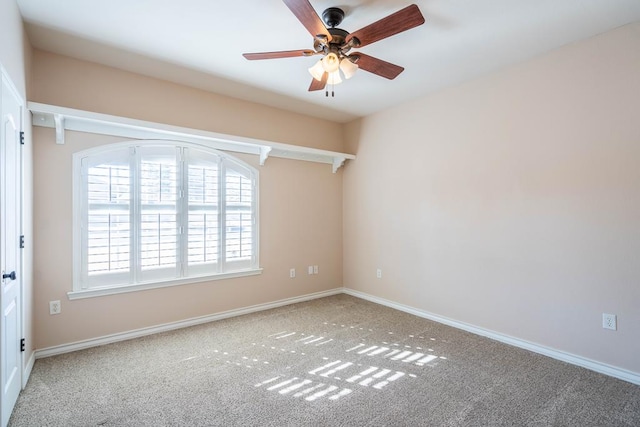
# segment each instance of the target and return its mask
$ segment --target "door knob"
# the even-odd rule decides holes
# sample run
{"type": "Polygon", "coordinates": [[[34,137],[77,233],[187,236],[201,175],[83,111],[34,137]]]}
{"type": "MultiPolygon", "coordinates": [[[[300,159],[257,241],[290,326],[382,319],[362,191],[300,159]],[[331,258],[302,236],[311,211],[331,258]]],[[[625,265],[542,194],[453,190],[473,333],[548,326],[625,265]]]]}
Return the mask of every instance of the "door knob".
{"type": "Polygon", "coordinates": [[[16,280],[16,275],[15,271],[10,272],[12,273],[7,274],[3,273],[2,276],[2,278],[3,280],[9,278],[12,280],[16,280]]]}

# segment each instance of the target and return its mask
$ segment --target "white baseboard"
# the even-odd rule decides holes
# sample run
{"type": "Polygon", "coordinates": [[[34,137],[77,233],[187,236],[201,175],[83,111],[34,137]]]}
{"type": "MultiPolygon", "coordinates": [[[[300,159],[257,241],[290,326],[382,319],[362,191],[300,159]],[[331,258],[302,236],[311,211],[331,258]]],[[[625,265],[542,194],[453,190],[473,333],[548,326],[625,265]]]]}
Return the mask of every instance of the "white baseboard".
{"type": "Polygon", "coordinates": [[[640,385],[640,374],[527,341],[441,316],[422,310],[358,291],[346,288],[336,288],[331,290],[276,301],[223,312],[121,333],[36,350],[30,359],[23,374],[23,378],[28,378],[35,359],[47,357],[131,339],[197,325],[214,321],[261,311],[343,293],[395,309],[485,337],[510,345],[521,348],[581,367],[635,384],[640,385]]]}
{"type": "Polygon", "coordinates": [[[89,348],[136,338],[197,325],[228,318],[257,312],[329,296],[343,293],[343,288],[338,288],[327,291],[324,291],[285,299],[273,302],[246,307],[180,321],[100,337],[52,347],[36,350],[35,355],[35,359],[43,358],[89,348]]]}
{"type": "Polygon", "coordinates": [[[550,348],[534,343],[462,322],[454,320],[412,307],[401,304],[352,289],[344,288],[343,293],[366,300],[427,319],[482,336],[517,347],[521,348],[581,367],[635,384],[640,385],[640,374],[558,350],[550,348]]]}

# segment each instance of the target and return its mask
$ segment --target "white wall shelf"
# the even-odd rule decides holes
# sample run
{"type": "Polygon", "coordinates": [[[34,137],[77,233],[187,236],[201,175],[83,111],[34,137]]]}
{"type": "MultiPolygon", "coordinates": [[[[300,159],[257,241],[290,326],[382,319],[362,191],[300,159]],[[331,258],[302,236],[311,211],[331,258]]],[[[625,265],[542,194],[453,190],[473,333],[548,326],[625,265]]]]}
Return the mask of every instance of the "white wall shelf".
{"type": "Polygon", "coordinates": [[[330,164],[334,173],[343,165],[346,160],[355,159],[354,155],[306,147],[235,136],[188,128],[181,127],[98,113],[32,102],[28,102],[27,106],[33,115],[33,126],[56,128],[56,143],[64,145],[64,131],[69,130],[124,137],[134,139],[150,139],[177,140],[190,142],[203,143],[220,150],[258,155],[263,166],[268,157],[276,157],[330,164]]]}

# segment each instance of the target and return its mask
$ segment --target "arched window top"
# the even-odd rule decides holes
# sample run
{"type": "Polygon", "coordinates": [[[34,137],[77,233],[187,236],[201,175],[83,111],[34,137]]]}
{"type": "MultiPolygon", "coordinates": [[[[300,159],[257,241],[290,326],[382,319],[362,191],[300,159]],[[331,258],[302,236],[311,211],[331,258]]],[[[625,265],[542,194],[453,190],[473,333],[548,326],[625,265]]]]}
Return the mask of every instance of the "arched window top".
{"type": "Polygon", "coordinates": [[[101,145],[80,151],[74,153],[74,162],[82,158],[97,158],[102,157],[107,159],[122,149],[128,149],[132,147],[180,147],[216,156],[220,159],[234,165],[238,168],[243,169],[249,174],[258,174],[258,170],[242,160],[222,151],[209,147],[205,144],[199,144],[190,142],[167,140],[133,140],[101,145]]]}

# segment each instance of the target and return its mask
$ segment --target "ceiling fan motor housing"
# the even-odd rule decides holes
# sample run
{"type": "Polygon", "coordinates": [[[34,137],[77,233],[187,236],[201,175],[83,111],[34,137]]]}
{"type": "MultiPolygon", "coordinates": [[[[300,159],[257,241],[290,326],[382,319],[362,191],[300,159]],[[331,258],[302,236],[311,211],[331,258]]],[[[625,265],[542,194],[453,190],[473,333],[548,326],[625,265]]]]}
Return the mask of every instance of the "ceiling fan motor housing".
{"type": "Polygon", "coordinates": [[[328,30],[332,37],[331,44],[335,44],[340,46],[344,44],[346,38],[350,33],[345,30],[337,28],[329,28],[328,30]]]}
{"type": "Polygon", "coordinates": [[[344,48],[346,37],[350,34],[345,30],[337,28],[327,28],[328,32],[330,33],[332,38],[330,42],[325,44],[322,40],[316,38],[314,42],[314,47],[317,52],[325,51],[326,54],[332,51],[336,52],[340,51],[344,48]]]}
{"type": "Polygon", "coordinates": [[[332,39],[329,43],[324,42],[321,38],[316,38],[314,45],[316,52],[322,52],[326,55],[331,52],[336,53],[339,57],[347,51],[349,50],[347,48],[344,52],[346,38],[350,33],[345,30],[335,27],[343,21],[345,14],[342,9],[335,7],[324,9],[322,16],[323,20],[332,39]]]}

